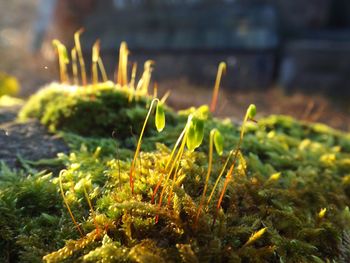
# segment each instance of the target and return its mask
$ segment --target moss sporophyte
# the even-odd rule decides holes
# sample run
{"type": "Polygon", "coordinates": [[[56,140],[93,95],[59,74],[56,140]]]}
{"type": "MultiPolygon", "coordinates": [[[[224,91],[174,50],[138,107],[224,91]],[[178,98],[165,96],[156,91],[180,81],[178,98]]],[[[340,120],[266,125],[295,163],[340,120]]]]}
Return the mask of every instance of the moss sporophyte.
{"type": "Polygon", "coordinates": [[[108,80],[100,56],[99,41],[94,44],[92,52],[92,78],[87,78],[80,40],[81,30],[74,34],[75,46],[70,52],[73,77],[68,76],[68,53],[59,41],[54,42],[59,58],[61,83],[53,83],[30,98],[20,113],[20,119],[35,118],[64,139],[70,148],[70,153],[59,155],[58,161],[64,168],[58,175],[42,173],[24,176],[21,171],[14,172],[0,164],[0,262],[38,262],[42,260],[49,262],[296,262],[349,262],[350,241],[350,136],[320,124],[303,123],[286,116],[272,116],[255,121],[256,107],[250,104],[240,125],[213,117],[221,78],[227,66],[220,62],[211,104],[178,112],[173,111],[165,103],[168,93],[159,100],[157,84],[152,87],[151,74],[155,63],[151,60],[146,62],[140,80],[136,80],[137,63],[129,63],[129,51],[125,42],[121,44],[115,82],[108,80]]]}

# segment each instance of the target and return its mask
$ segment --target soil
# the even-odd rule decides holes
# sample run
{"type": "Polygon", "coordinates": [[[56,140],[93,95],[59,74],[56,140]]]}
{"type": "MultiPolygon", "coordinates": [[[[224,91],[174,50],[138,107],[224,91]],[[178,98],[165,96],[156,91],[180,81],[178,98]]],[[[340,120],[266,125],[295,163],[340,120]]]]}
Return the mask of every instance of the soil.
{"type": "Polygon", "coordinates": [[[16,118],[19,107],[7,107],[5,108],[0,108],[0,161],[4,161],[10,168],[20,168],[24,165],[20,160],[26,160],[35,161],[43,159],[53,158],[57,156],[57,153],[63,152],[68,153],[68,148],[63,141],[56,135],[49,134],[44,126],[42,126],[39,122],[34,120],[24,123],[20,123],[16,121],[16,118]]]}

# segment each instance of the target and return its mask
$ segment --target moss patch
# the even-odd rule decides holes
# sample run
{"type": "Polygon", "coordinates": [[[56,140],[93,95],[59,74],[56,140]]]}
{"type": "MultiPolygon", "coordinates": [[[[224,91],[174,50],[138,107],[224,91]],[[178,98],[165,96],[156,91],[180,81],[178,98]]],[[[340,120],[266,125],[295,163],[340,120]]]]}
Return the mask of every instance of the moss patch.
{"type": "Polygon", "coordinates": [[[213,167],[208,187],[208,194],[212,190],[216,179],[231,149],[235,147],[239,139],[239,128],[227,121],[217,120],[209,116],[205,124],[203,144],[195,152],[185,151],[179,163],[176,178],[171,176],[169,182],[161,181],[158,193],[153,197],[154,190],[162,177],[166,175],[165,167],[170,157],[172,148],[182,130],[190,110],[177,115],[168,109],[166,116],[171,120],[162,133],[154,132],[155,128],[150,124],[135,170],[135,194],[131,194],[129,173],[136,140],[127,132],[116,139],[110,138],[110,132],[118,125],[119,129],[128,130],[128,125],[142,125],[147,111],[147,99],[140,98],[129,103],[123,91],[110,87],[99,90],[82,97],[81,90],[65,94],[61,88],[51,86],[33,97],[22,111],[21,117],[37,117],[54,131],[60,129],[71,150],[70,154],[58,156],[65,168],[61,175],[64,196],[84,234],[80,237],[59,195],[59,178],[41,174],[25,177],[21,173],[9,171],[4,164],[1,169],[0,182],[0,217],[1,224],[0,259],[5,260],[39,261],[43,258],[49,262],[227,262],[321,262],[325,261],[344,262],[350,261],[350,136],[320,124],[303,123],[286,116],[272,116],[259,120],[258,124],[249,123],[241,149],[242,155],[237,164],[220,207],[216,221],[213,225],[218,198],[226,178],[222,178],[211,202],[203,209],[197,225],[195,221],[208,167],[208,139],[211,128],[217,128],[224,137],[224,156],[214,155],[213,167]],[[100,116],[112,116],[118,111],[118,118],[126,121],[116,123],[105,117],[109,125],[98,124],[84,113],[89,107],[97,119],[101,111],[94,111],[96,101],[107,113],[100,116]],[[128,116],[127,111],[133,111],[143,110],[139,118],[128,116]],[[159,205],[160,192],[164,189],[163,202],[159,205]],[[169,196],[173,184],[173,194],[169,196]]]}

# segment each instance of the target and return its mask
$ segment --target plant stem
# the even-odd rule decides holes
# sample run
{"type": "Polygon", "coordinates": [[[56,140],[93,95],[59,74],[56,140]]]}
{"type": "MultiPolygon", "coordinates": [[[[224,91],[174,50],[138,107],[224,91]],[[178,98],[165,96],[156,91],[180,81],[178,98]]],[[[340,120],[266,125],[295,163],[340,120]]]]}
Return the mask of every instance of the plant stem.
{"type": "Polygon", "coordinates": [[[101,57],[99,57],[98,60],[98,64],[101,74],[103,82],[107,82],[108,81],[108,77],[106,71],[101,57]]]}
{"type": "Polygon", "coordinates": [[[100,233],[99,227],[96,220],[96,215],[91,203],[89,196],[86,189],[85,185],[83,185],[84,194],[89,206],[93,219],[97,234],[98,236],[100,233]]]}
{"type": "Polygon", "coordinates": [[[226,64],[225,62],[221,62],[219,65],[217,73],[217,75],[214,88],[213,91],[212,99],[210,109],[211,112],[215,112],[218,96],[219,89],[222,76],[226,71],[226,64]]]}
{"type": "Polygon", "coordinates": [[[98,39],[94,44],[92,50],[92,82],[95,86],[98,82],[98,70],[97,66],[99,57],[100,46],[100,42],[98,39]]]}
{"type": "Polygon", "coordinates": [[[213,150],[213,138],[215,134],[215,132],[217,131],[213,130],[210,132],[209,147],[209,156],[208,165],[208,169],[205,181],[205,183],[201,199],[199,207],[197,213],[195,221],[195,229],[197,226],[198,221],[201,211],[204,201],[206,193],[208,186],[208,184],[212,168],[213,150]]]}
{"type": "Polygon", "coordinates": [[[153,99],[149,108],[149,110],[146,116],[138,141],[134,156],[133,160],[131,164],[130,171],[130,185],[132,193],[133,195],[134,193],[134,182],[135,168],[136,160],[140,151],[142,139],[147,123],[152,110],[155,102],[159,102],[160,101],[156,98],[154,99],[153,99]]]}
{"type": "Polygon", "coordinates": [[[78,230],[78,231],[83,238],[84,235],[81,229],[75,219],[69,205],[64,193],[62,182],[62,174],[68,171],[64,170],[62,170],[59,175],[59,183],[60,187],[61,195],[65,204],[71,218],[74,224],[78,230]]]}
{"type": "Polygon", "coordinates": [[[75,46],[78,56],[81,71],[82,85],[85,86],[87,85],[87,78],[86,73],[85,64],[82,52],[80,41],[80,36],[83,31],[84,33],[84,29],[82,28],[81,27],[74,35],[75,46]]]}
{"type": "Polygon", "coordinates": [[[79,83],[78,79],[78,75],[77,58],[77,53],[76,48],[73,48],[71,51],[72,63],[72,67],[73,79],[74,85],[78,85],[79,83]]]}

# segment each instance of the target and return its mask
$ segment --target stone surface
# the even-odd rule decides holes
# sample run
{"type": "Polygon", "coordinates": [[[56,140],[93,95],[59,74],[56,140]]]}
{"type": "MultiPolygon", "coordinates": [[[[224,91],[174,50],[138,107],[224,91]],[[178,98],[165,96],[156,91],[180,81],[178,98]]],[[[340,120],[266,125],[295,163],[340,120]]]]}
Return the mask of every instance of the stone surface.
{"type": "Polygon", "coordinates": [[[19,123],[15,121],[17,114],[18,108],[13,107],[9,108],[0,108],[0,161],[4,161],[10,168],[21,167],[21,163],[19,162],[19,158],[26,160],[36,161],[44,158],[45,159],[57,157],[57,153],[63,152],[68,153],[68,148],[63,141],[63,140],[54,135],[48,133],[45,127],[41,125],[38,121],[31,121],[24,123],[19,123]]]}

